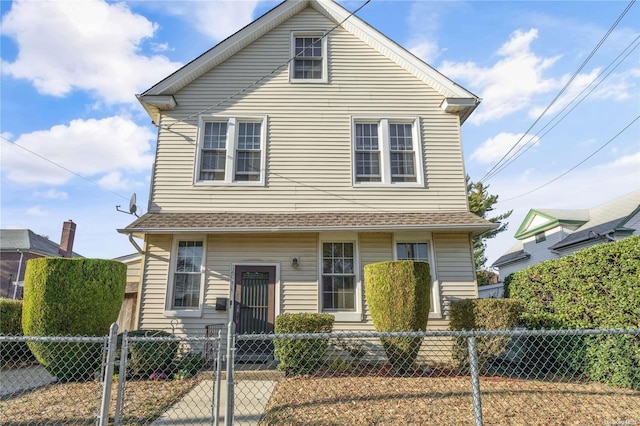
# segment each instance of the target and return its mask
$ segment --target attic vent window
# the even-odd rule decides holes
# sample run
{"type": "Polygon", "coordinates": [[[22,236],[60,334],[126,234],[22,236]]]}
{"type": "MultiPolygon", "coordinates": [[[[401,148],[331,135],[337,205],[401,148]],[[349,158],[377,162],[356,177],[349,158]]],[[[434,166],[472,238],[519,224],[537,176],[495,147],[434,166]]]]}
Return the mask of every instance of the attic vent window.
{"type": "Polygon", "coordinates": [[[327,82],[327,46],[326,39],[323,32],[317,32],[305,33],[294,32],[291,36],[291,54],[293,58],[290,68],[290,82],[318,82],[323,83],[327,82]]]}
{"type": "Polygon", "coordinates": [[[544,232],[540,232],[540,233],[535,234],[535,242],[538,243],[544,242],[546,240],[546,236],[544,232]]]}

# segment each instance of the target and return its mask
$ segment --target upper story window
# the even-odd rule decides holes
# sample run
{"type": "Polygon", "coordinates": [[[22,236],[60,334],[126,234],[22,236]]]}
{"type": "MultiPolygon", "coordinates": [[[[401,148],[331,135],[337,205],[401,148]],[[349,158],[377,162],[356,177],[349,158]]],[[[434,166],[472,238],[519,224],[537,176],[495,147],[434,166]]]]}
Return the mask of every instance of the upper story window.
{"type": "Polygon", "coordinates": [[[354,184],[374,183],[385,184],[417,184],[422,185],[423,181],[421,148],[417,119],[361,119],[355,118],[353,122],[353,132],[354,184]]]}
{"type": "Polygon", "coordinates": [[[291,32],[291,55],[293,59],[290,66],[290,82],[316,82],[325,83],[328,81],[327,76],[327,41],[324,36],[324,32],[291,32]]]}
{"type": "Polygon", "coordinates": [[[536,243],[540,243],[546,241],[546,237],[545,232],[542,232],[535,234],[535,241],[536,243]]]}
{"type": "Polygon", "coordinates": [[[195,183],[200,184],[264,184],[266,153],[265,155],[266,117],[213,117],[201,117],[198,144],[199,148],[197,154],[195,183]]]}

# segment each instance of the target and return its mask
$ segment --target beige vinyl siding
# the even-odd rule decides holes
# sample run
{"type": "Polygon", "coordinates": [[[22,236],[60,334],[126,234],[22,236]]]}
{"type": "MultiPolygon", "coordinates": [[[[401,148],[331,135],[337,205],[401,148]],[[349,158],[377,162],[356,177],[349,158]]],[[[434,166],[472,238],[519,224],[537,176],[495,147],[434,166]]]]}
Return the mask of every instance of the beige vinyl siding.
{"type": "Polygon", "coordinates": [[[478,297],[473,258],[472,247],[469,234],[449,234],[433,233],[436,271],[439,285],[444,319],[430,321],[430,328],[437,328],[448,327],[448,315],[449,305],[452,300],[474,298],[478,297]]]}
{"type": "Polygon", "coordinates": [[[431,210],[466,210],[466,202],[458,117],[440,110],[443,99],[437,92],[354,36],[339,28],[328,36],[329,84],[289,83],[289,70],[285,67],[233,99],[213,108],[227,97],[241,90],[288,60],[291,30],[329,30],[335,24],[312,9],[306,9],[174,95],[179,106],[173,111],[162,113],[152,197],[152,211],[296,211],[431,210]],[[267,116],[267,163],[266,186],[193,186],[194,164],[197,145],[197,117],[185,118],[210,108],[205,114],[235,116],[267,116]],[[419,117],[425,167],[425,185],[421,187],[356,187],[352,186],[351,137],[351,118],[364,116],[389,117],[419,117]]]}

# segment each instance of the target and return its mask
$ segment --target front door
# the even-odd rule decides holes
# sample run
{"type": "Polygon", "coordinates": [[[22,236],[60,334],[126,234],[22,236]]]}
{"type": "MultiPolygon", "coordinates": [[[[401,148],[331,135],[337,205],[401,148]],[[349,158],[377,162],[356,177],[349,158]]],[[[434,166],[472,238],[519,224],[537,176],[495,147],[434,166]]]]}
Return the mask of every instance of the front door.
{"type": "MultiPolygon", "coordinates": [[[[235,291],[234,318],[237,334],[273,333],[275,316],[275,288],[276,270],[275,266],[235,266],[235,291]]],[[[271,358],[273,351],[270,341],[241,341],[237,344],[237,354],[242,358],[260,359],[265,357],[271,358]]]]}

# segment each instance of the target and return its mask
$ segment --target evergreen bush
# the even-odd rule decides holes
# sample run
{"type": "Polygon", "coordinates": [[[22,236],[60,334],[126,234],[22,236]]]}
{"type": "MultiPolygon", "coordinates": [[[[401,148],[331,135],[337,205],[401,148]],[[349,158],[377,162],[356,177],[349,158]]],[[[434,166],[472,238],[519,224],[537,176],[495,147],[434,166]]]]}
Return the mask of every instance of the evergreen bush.
{"type": "MultiPolygon", "coordinates": [[[[518,326],[523,309],[521,301],[506,299],[497,299],[488,298],[484,299],[467,299],[452,301],[450,307],[450,330],[511,330],[518,326]]],[[[490,361],[502,354],[506,349],[511,338],[504,336],[482,336],[476,338],[479,365],[483,367],[488,366],[490,361]]],[[[453,358],[457,366],[461,368],[468,366],[468,349],[467,338],[458,337],[454,339],[453,358]]]]}
{"type": "MultiPolygon", "coordinates": [[[[7,336],[23,336],[22,327],[22,308],[23,304],[22,300],[17,300],[6,298],[0,298],[0,334],[7,336]]],[[[25,342],[4,342],[0,344],[0,368],[8,362],[17,363],[32,362],[34,358],[25,342]]]]}
{"type": "Polygon", "coordinates": [[[154,374],[163,374],[168,378],[173,372],[173,362],[176,357],[179,347],[179,341],[173,338],[173,334],[160,330],[137,330],[128,332],[128,337],[139,338],[152,338],[148,340],[129,341],[129,361],[127,369],[127,377],[134,379],[148,379],[154,374]]]}
{"type": "MultiPolygon", "coordinates": [[[[313,339],[275,339],[274,343],[275,349],[275,355],[279,360],[278,369],[285,371],[287,375],[306,374],[311,374],[323,365],[325,355],[329,345],[329,338],[315,338],[313,339]]],[[[274,327],[276,334],[315,333],[331,333],[335,317],[329,314],[309,313],[285,313],[276,317],[274,327]]]]}
{"type": "MultiPolygon", "coordinates": [[[[511,296],[524,304],[523,318],[528,328],[577,328],[581,329],[604,328],[640,328],[640,236],[633,236],[620,241],[595,246],[579,251],[572,255],[544,262],[514,273],[510,286],[511,296]]],[[[613,385],[640,389],[640,338],[636,336],[591,336],[572,340],[573,346],[565,344],[557,345],[554,355],[559,362],[574,367],[579,366],[579,371],[593,380],[600,381],[613,385]]]]}
{"type": "MultiPolygon", "coordinates": [[[[124,296],[126,281],[126,265],[113,260],[76,258],[36,258],[26,262],[22,325],[25,336],[103,336],[108,335],[111,324],[117,320],[124,296]]],[[[29,346],[38,361],[53,375],[60,381],[79,381],[93,379],[100,368],[102,343],[29,342],[29,346]]]]}
{"type": "MultiPolygon", "coordinates": [[[[368,264],[364,267],[366,300],[376,331],[383,332],[419,331],[426,330],[428,319],[430,303],[430,286],[431,282],[429,264],[425,262],[406,260],[368,264]]],[[[383,337],[381,341],[390,363],[396,372],[403,374],[412,372],[422,341],[421,337],[383,337]]]]}

